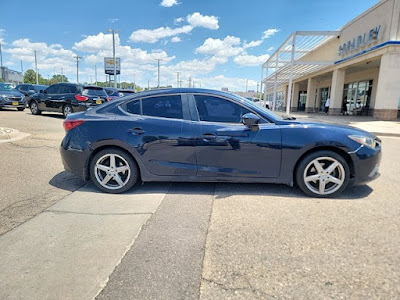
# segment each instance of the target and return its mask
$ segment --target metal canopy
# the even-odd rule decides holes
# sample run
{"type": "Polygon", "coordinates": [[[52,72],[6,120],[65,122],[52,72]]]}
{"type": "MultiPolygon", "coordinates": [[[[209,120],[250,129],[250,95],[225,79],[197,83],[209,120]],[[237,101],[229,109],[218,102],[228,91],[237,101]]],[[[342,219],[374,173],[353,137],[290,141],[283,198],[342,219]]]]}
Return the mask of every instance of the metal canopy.
{"type": "Polygon", "coordinates": [[[284,84],[288,84],[287,106],[286,113],[290,114],[292,88],[293,80],[303,77],[324,68],[325,66],[333,65],[334,61],[323,61],[307,60],[307,55],[318,47],[332,38],[340,36],[340,31],[296,31],[286,39],[284,43],[276,50],[262,66],[261,81],[261,87],[264,82],[264,105],[265,105],[267,90],[273,87],[273,102],[272,109],[275,110],[276,94],[276,88],[284,84]],[[264,79],[264,69],[266,69],[266,76],[264,79]]]}

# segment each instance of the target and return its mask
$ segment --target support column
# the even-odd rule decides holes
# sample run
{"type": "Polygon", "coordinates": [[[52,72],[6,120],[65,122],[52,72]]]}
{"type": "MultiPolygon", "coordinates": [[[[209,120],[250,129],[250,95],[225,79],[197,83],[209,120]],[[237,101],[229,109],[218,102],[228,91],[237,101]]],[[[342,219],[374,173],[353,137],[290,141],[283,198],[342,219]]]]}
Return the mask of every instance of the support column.
{"type": "Polygon", "coordinates": [[[341,113],[342,108],[343,94],[345,75],[345,70],[341,69],[337,69],[333,71],[332,80],[331,91],[330,96],[330,100],[329,115],[340,115],[341,113]]]}
{"type": "Polygon", "coordinates": [[[291,105],[291,111],[297,111],[298,107],[299,94],[299,90],[300,88],[299,83],[294,83],[293,88],[292,98],[291,105]]]}
{"type": "Polygon", "coordinates": [[[400,53],[387,53],[382,56],[380,66],[378,84],[376,96],[373,116],[377,119],[384,120],[396,120],[398,113],[398,107],[400,99],[400,86],[399,82],[400,74],[400,53]]]}
{"type": "Polygon", "coordinates": [[[307,95],[305,111],[307,113],[313,113],[315,109],[315,100],[317,82],[316,81],[314,78],[309,78],[308,80],[307,91],[307,95]]]}

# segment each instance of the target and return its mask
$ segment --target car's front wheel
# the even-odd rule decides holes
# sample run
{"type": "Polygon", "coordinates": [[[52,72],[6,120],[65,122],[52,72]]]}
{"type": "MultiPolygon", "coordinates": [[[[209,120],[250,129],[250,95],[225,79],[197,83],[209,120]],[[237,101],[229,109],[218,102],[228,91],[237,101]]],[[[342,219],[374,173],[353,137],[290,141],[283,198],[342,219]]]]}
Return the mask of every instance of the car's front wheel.
{"type": "Polygon", "coordinates": [[[342,192],[348,185],[350,177],[350,172],[349,165],[343,157],[337,153],[332,151],[324,150],[312,153],[306,156],[299,164],[296,170],[296,180],[297,184],[302,191],[308,195],[315,197],[330,197],[335,196],[342,192]]]}
{"type": "Polygon", "coordinates": [[[36,101],[31,101],[30,106],[31,113],[34,115],[38,115],[42,113],[41,112],[38,107],[38,105],[36,101]]]}
{"type": "Polygon", "coordinates": [[[139,178],[139,173],[137,165],[133,158],[127,153],[119,149],[112,148],[108,148],[98,152],[91,161],[90,168],[90,175],[91,179],[100,190],[110,193],[122,193],[132,188],[139,178]]]}

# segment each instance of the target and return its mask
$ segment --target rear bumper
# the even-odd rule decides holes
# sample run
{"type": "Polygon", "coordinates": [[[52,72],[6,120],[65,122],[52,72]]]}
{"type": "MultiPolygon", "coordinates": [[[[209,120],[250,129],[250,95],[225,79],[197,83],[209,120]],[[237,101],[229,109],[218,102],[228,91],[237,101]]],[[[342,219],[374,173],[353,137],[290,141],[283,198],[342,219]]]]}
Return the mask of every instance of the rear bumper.
{"type": "Polygon", "coordinates": [[[380,176],[379,170],[382,154],[380,145],[377,149],[371,149],[367,147],[362,147],[356,152],[351,154],[354,164],[355,177],[354,180],[354,185],[361,185],[369,182],[376,179],[380,176]]]}

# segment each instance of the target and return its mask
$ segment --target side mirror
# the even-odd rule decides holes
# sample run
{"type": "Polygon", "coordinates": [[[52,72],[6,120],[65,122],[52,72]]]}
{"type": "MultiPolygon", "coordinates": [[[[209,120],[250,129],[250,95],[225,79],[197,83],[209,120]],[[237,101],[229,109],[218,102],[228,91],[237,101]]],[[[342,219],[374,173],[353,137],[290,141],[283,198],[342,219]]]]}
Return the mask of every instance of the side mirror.
{"type": "Polygon", "coordinates": [[[244,125],[250,128],[257,127],[260,120],[260,118],[256,115],[252,113],[247,113],[242,116],[242,121],[244,125]]]}
{"type": "Polygon", "coordinates": [[[45,90],[40,90],[40,93],[46,94],[48,92],[45,90]]]}

